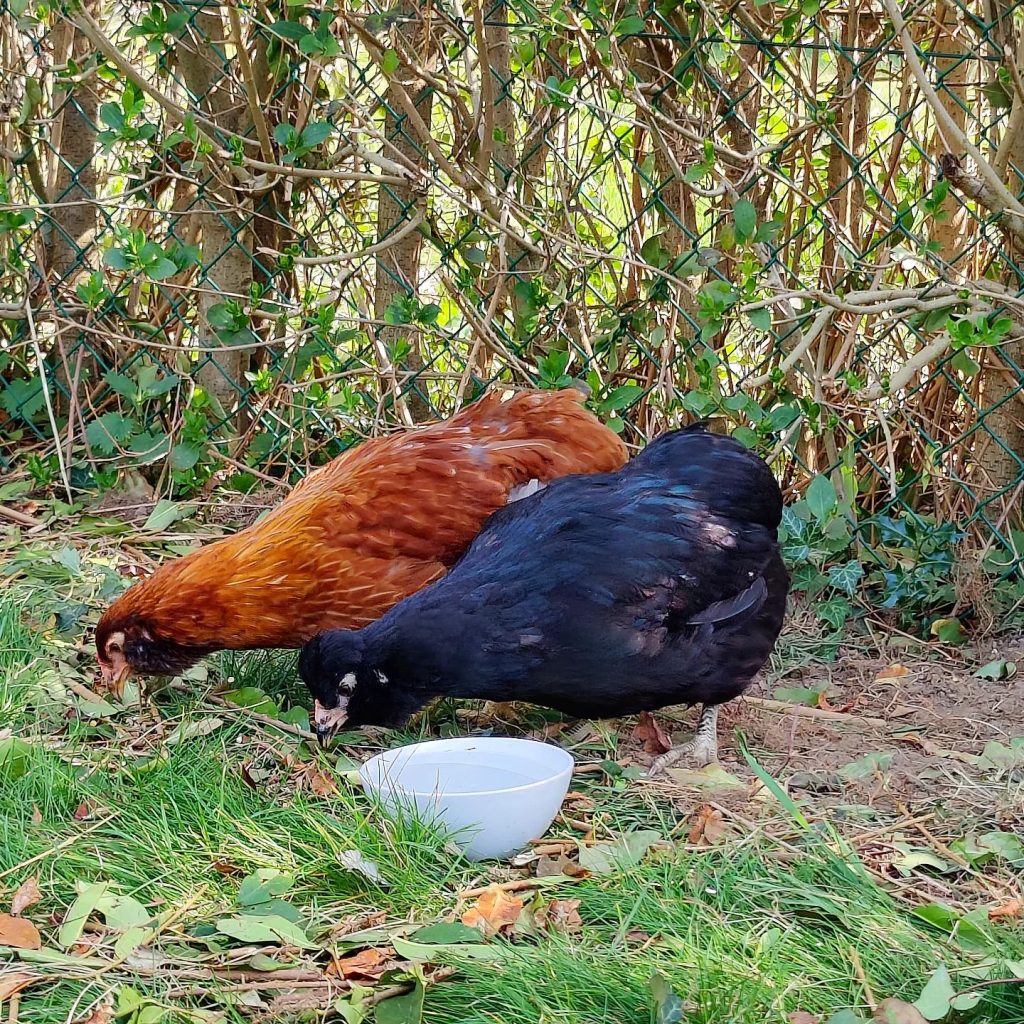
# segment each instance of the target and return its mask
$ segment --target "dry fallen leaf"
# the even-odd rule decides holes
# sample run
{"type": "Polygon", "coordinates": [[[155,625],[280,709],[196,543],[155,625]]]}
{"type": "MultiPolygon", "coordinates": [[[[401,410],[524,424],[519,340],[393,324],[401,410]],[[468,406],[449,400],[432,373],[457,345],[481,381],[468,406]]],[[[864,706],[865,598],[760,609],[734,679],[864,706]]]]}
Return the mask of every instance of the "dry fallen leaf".
{"type": "Polygon", "coordinates": [[[476,904],[463,913],[461,921],[468,926],[478,928],[488,936],[492,936],[515,924],[521,913],[524,905],[522,900],[504,891],[498,885],[492,885],[481,895],[476,904]]]}
{"type": "Polygon", "coordinates": [[[926,1020],[916,1007],[901,1000],[893,998],[888,998],[879,1003],[874,1013],[873,1020],[878,1024],[927,1024],[926,1020]]]}
{"type": "Polygon", "coordinates": [[[336,795],[339,791],[337,784],[330,773],[313,767],[308,773],[306,780],[310,790],[313,794],[321,798],[336,795]]]}
{"type": "Polygon", "coordinates": [[[105,998],[101,999],[86,1016],[77,1019],[73,1024],[109,1024],[113,1017],[114,1007],[113,994],[108,994],[105,998]]]}
{"type": "Polygon", "coordinates": [[[643,743],[644,752],[650,755],[659,755],[671,749],[671,738],[666,734],[657,721],[649,712],[645,712],[640,715],[632,734],[632,739],[643,743]]]}
{"type": "Polygon", "coordinates": [[[80,803],[76,809],[73,816],[75,820],[80,821],[88,820],[94,816],[95,806],[87,800],[80,803]]]}
{"type": "Polygon", "coordinates": [[[536,877],[547,877],[565,876],[574,877],[586,877],[589,872],[563,853],[557,856],[547,856],[539,858],[536,865],[536,877]]]}
{"type": "Polygon", "coordinates": [[[834,713],[845,714],[853,710],[859,702],[857,698],[846,703],[838,705],[834,705],[829,702],[827,698],[826,693],[823,691],[818,694],[817,707],[822,710],[834,713]]]}
{"type": "Polygon", "coordinates": [[[23,973],[12,973],[0,976],[0,1003],[4,1002],[34,983],[43,980],[42,976],[23,973]]]}
{"type": "Polygon", "coordinates": [[[327,969],[327,975],[347,979],[358,978],[375,981],[385,972],[396,954],[392,947],[380,948],[369,948],[349,956],[333,960],[327,969]]]}
{"type": "Polygon", "coordinates": [[[909,674],[909,670],[899,662],[895,662],[879,672],[875,678],[876,682],[892,680],[904,677],[909,674]]]}
{"type": "Polygon", "coordinates": [[[41,939],[39,931],[31,921],[6,914],[0,914],[0,944],[16,948],[37,950],[41,948],[41,939]]]}
{"type": "Polygon", "coordinates": [[[790,1024],[818,1024],[819,1019],[817,1016],[805,1011],[799,1010],[790,1013],[787,1018],[790,1024]]]}
{"type": "Polygon", "coordinates": [[[24,881],[15,893],[12,901],[11,914],[18,917],[24,910],[38,902],[42,896],[36,877],[30,877],[24,881]]]}
{"type": "Polygon", "coordinates": [[[1011,898],[1005,902],[988,910],[988,916],[990,920],[1005,919],[1013,919],[1021,916],[1024,906],[1024,902],[1018,898],[1011,898]]]}
{"type": "Polygon", "coordinates": [[[240,866],[225,858],[221,858],[213,862],[212,867],[219,874],[226,876],[236,876],[245,874],[245,870],[240,866]]]}
{"type": "Polygon", "coordinates": [[[580,903],[580,899],[569,899],[565,900],[552,900],[534,913],[534,921],[538,927],[564,933],[575,933],[582,929],[583,923],[578,910],[580,903]]]}
{"type": "Polygon", "coordinates": [[[33,805],[33,809],[31,819],[32,824],[40,824],[43,820],[41,812],[37,805],[33,805]]]}
{"type": "Polygon", "coordinates": [[[688,841],[692,846],[703,842],[708,845],[714,844],[724,833],[726,828],[722,814],[706,803],[697,812],[692,826],[688,835],[688,841]]]}

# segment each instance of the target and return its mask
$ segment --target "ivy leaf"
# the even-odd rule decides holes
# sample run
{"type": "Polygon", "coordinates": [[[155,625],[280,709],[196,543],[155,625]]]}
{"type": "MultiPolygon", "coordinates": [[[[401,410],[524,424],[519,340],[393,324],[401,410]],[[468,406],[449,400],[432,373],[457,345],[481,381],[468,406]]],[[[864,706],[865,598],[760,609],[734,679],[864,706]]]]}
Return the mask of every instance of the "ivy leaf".
{"type": "Polygon", "coordinates": [[[864,571],[860,562],[856,560],[850,560],[844,564],[831,566],[828,570],[828,576],[833,585],[848,595],[852,595],[856,590],[858,584],[863,577],[864,571]]]}
{"type": "Polygon", "coordinates": [[[388,48],[384,53],[381,62],[381,67],[384,74],[389,77],[393,76],[399,67],[399,59],[395,50],[388,48]]]}

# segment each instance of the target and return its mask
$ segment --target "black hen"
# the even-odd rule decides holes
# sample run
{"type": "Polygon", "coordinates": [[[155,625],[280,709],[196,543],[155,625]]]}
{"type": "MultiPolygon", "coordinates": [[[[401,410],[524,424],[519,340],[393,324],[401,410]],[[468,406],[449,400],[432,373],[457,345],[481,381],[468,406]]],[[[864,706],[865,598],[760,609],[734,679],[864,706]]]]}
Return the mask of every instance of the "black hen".
{"type": "Polygon", "coordinates": [[[684,703],[704,705],[695,740],[658,760],[656,770],[690,752],[703,764],[717,759],[717,706],[739,695],[769,657],[782,625],[789,582],[776,541],[782,506],[780,488],[764,462],[738,442],[696,426],[664,434],[617,473],[559,478],[537,494],[496,512],[448,575],[398,604],[378,621],[358,631],[330,631],[311,640],[302,651],[298,670],[315,699],[317,731],[323,740],[343,724],[397,726],[436,696],[535,702],[582,718],[616,717],[684,703]]]}

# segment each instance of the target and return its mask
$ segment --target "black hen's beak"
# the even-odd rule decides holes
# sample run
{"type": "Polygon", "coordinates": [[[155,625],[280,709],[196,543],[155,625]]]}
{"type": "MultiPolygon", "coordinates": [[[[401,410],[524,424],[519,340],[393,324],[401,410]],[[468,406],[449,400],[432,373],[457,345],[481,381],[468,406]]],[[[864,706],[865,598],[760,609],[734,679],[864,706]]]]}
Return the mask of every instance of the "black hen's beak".
{"type": "Polygon", "coordinates": [[[318,699],[314,701],[314,725],[319,745],[324,748],[329,744],[331,737],[346,723],[348,699],[341,699],[336,708],[325,708],[318,699]]]}

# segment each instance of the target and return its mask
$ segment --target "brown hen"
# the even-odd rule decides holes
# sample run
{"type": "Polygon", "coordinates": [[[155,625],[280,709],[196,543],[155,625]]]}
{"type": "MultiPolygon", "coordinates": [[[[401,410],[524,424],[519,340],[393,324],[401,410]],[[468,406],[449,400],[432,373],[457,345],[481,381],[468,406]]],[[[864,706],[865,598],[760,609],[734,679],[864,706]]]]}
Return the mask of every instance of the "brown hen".
{"type": "Polygon", "coordinates": [[[375,620],[402,599],[443,575],[477,534],[493,511],[563,475],[615,471],[628,457],[622,441],[581,406],[583,397],[577,390],[522,392],[504,401],[496,395],[487,396],[449,420],[361,444],[304,478],[274,510],[254,525],[163,566],[116,600],[102,615],[96,631],[96,646],[104,680],[118,689],[130,673],[174,675],[216,650],[296,647],[326,629],[357,629],[375,620]]]}

